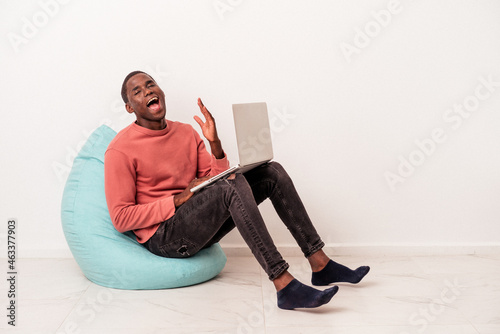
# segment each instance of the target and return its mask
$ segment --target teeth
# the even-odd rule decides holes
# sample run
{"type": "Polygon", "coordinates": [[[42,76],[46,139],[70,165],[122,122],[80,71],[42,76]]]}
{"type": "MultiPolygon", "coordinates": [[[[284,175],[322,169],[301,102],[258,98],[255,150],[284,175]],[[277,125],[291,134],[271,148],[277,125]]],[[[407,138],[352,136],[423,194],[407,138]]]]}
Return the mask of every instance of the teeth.
{"type": "Polygon", "coordinates": [[[154,97],[150,99],[147,103],[147,105],[149,105],[153,102],[158,100],[158,98],[156,97],[154,97]]]}

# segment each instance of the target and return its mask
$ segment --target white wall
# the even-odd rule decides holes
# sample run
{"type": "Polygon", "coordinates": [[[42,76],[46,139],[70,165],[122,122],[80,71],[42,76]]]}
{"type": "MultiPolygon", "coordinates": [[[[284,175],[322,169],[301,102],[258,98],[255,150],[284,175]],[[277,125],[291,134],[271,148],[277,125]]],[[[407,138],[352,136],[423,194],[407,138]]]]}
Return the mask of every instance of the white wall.
{"type": "MultiPolygon", "coordinates": [[[[18,239],[20,256],[68,254],[60,222],[60,202],[66,176],[76,151],[93,129],[105,122],[118,131],[135,119],[124,111],[120,98],[120,84],[127,73],[138,68],[151,73],[167,94],[168,118],[197,124],[191,118],[197,111],[196,98],[200,96],[215,116],[226,151],[236,163],[231,103],[267,101],[274,127],[275,156],[290,172],[319,231],[329,244],[369,245],[500,245],[500,155],[498,150],[500,137],[500,1],[307,1],[303,0],[259,1],[226,0],[154,1],[38,1],[0,2],[0,55],[2,116],[0,124],[1,158],[1,218],[4,223],[10,216],[19,220],[18,239]],[[392,172],[393,186],[385,179],[392,172]]],[[[268,203],[262,207],[276,243],[284,246],[293,242],[268,203]]],[[[244,245],[236,231],[223,242],[227,245],[244,245]]],[[[1,224],[1,240],[5,242],[6,224],[1,224]]]]}

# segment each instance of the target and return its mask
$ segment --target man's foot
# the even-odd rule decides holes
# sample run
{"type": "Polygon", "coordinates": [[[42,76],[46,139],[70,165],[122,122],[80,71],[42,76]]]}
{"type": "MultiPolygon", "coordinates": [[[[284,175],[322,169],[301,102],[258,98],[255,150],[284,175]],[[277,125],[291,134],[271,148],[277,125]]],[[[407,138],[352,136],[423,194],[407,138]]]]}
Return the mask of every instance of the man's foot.
{"type": "Polygon", "coordinates": [[[301,283],[294,278],[287,286],[277,292],[278,302],[278,308],[290,310],[297,308],[313,308],[318,307],[329,302],[333,296],[337,293],[339,287],[335,286],[323,291],[312,288],[301,283]]]}
{"type": "Polygon", "coordinates": [[[360,282],[365,275],[370,271],[370,267],[366,266],[362,266],[356,269],[357,270],[352,270],[340,264],[330,260],[324,268],[318,272],[312,272],[312,284],[317,286],[320,285],[328,285],[331,283],[346,282],[355,284],[360,282]]]}

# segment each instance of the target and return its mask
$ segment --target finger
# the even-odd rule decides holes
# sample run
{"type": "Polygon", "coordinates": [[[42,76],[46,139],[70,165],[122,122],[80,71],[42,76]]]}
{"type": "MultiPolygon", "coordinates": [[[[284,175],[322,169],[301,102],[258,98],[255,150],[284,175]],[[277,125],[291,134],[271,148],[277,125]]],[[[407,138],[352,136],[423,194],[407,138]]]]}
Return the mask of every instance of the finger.
{"type": "Polygon", "coordinates": [[[200,126],[201,128],[204,124],[203,121],[197,116],[192,117],[194,118],[194,119],[200,126]]]}
{"type": "Polygon", "coordinates": [[[204,105],[201,99],[202,98],[198,98],[198,105],[202,113],[204,113],[204,111],[207,111],[208,112],[207,108],[204,105]]]}
{"type": "Polygon", "coordinates": [[[192,181],[193,187],[198,185],[204,182],[210,178],[211,177],[204,177],[196,179],[195,179],[192,181]]]}
{"type": "Polygon", "coordinates": [[[198,105],[200,109],[200,110],[205,117],[206,119],[208,114],[210,118],[211,117],[212,117],[211,113],[208,110],[203,103],[201,99],[202,98],[198,98],[198,105]]]}

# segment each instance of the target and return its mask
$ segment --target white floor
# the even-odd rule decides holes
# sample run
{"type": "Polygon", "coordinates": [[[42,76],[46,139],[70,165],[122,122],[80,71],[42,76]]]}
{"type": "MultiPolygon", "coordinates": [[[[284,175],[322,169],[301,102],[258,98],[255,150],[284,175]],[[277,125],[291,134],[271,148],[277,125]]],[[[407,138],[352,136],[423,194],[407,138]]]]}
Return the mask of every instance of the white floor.
{"type": "MultiPolygon", "coordinates": [[[[275,293],[271,284],[254,259],[247,257],[230,257],[224,271],[213,280],[199,285],[180,289],[148,291],[128,291],[103,288],[88,281],[82,274],[75,261],[71,259],[19,259],[17,323],[15,329],[7,324],[7,301],[6,280],[1,286],[2,313],[0,327],[1,333],[101,333],[105,334],[190,333],[284,333],[314,333],[357,334],[361,333],[408,334],[419,333],[500,334],[500,255],[485,256],[367,257],[340,257],[335,259],[349,266],[370,265],[372,270],[359,285],[339,284],[340,290],[328,305],[312,310],[283,311],[277,308],[275,293]]],[[[292,274],[305,283],[310,283],[310,272],[305,259],[288,257],[292,274]]]]}

